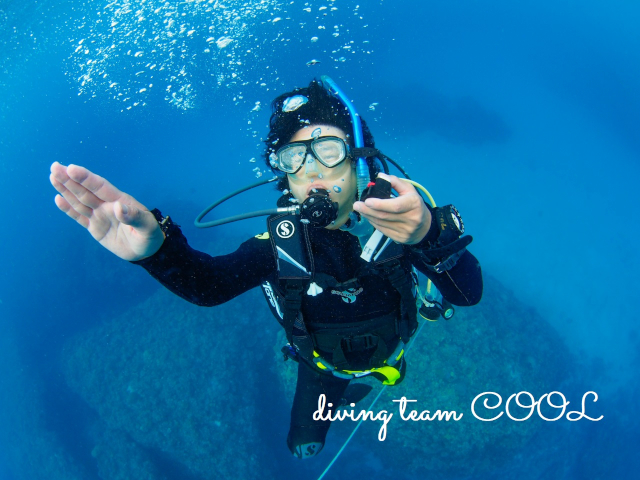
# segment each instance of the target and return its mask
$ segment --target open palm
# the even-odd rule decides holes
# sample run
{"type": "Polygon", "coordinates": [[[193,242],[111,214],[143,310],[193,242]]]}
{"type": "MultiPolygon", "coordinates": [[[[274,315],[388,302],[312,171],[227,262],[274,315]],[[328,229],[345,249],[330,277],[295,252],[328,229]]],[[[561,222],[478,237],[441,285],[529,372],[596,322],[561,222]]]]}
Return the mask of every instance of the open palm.
{"type": "Polygon", "coordinates": [[[164,242],[164,235],[152,213],[143,205],[131,196],[119,190],[106,180],[83,167],[74,165],[64,166],[56,162],[51,165],[50,181],[59,194],[55,198],[55,202],[59,209],[82,225],[103,246],[122,259],[130,261],[140,260],[154,254],[164,242]]]}

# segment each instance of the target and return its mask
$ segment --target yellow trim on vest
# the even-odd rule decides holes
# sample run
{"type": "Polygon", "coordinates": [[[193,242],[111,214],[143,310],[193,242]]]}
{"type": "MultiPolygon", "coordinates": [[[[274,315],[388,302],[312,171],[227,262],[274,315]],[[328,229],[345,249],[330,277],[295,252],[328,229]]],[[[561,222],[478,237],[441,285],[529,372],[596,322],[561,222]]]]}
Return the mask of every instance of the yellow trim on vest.
{"type": "MultiPolygon", "coordinates": [[[[400,371],[394,367],[388,366],[378,367],[380,368],[373,368],[370,370],[359,371],[345,370],[335,370],[341,373],[345,373],[351,375],[363,374],[378,373],[384,376],[386,380],[382,382],[385,385],[395,385],[396,381],[401,377],[400,371]]],[[[314,361],[315,365],[322,370],[327,370],[328,368],[319,361],[314,361]]],[[[314,358],[322,358],[314,349],[313,354],[314,358]]],[[[404,348],[396,358],[396,361],[400,359],[404,352],[404,348]]]]}
{"type": "Polygon", "coordinates": [[[268,240],[270,237],[269,232],[264,232],[266,233],[259,234],[255,236],[255,238],[263,240],[268,240]]]}
{"type": "Polygon", "coordinates": [[[401,375],[399,370],[394,367],[384,366],[385,367],[371,369],[373,371],[381,374],[387,379],[382,383],[385,385],[394,385],[401,375]]]}
{"type": "MultiPolygon", "coordinates": [[[[321,369],[324,370],[325,370],[328,368],[318,361],[314,363],[321,369]]],[[[321,358],[319,354],[314,350],[313,353],[314,358],[321,358]]]]}

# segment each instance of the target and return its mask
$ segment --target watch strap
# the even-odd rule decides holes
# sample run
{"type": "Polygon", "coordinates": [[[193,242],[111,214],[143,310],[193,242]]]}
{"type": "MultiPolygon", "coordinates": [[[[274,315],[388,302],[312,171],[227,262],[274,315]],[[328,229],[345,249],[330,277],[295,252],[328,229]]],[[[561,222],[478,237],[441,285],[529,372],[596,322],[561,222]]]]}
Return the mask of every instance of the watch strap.
{"type": "MultiPolygon", "coordinates": [[[[175,225],[172,221],[169,216],[163,216],[159,209],[155,208],[150,211],[154,216],[166,238],[170,236],[171,227],[175,225]]],[[[180,225],[176,225],[178,227],[180,225]]]]}

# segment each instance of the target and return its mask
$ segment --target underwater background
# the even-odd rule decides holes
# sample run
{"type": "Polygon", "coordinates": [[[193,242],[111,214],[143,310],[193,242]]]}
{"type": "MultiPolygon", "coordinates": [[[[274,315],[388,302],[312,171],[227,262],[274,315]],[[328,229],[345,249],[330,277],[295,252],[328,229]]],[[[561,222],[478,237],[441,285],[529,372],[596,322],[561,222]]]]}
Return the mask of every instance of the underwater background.
{"type": "MultiPolygon", "coordinates": [[[[265,230],[264,217],[198,232],[192,221],[203,208],[225,194],[270,174],[261,158],[272,98],[326,73],[351,97],[373,132],[377,146],[431,191],[439,205],[457,205],[485,275],[485,296],[478,307],[459,308],[453,320],[426,324],[408,357],[409,369],[403,385],[385,391],[373,410],[395,411],[384,442],[377,441],[380,422],[365,422],[324,478],[526,479],[640,478],[640,421],[638,417],[640,346],[637,323],[640,256],[635,243],[640,232],[636,194],[640,167],[640,4],[632,1],[357,1],[195,0],[32,1],[0,0],[0,184],[3,191],[0,290],[0,479],[116,479],[319,478],[352,431],[354,422],[335,422],[320,456],[305,462],[293,458],[285,445],[295,370],[278,353],[284,340],[259,291],[252,291],[218,308],[197,308],[163,290],[144,270],[115,258],[56,208],[48,174],[52,161],[86,166],[151,208],[156,207],[180,224],[192,247],[214,254],[230,253],[244,240],[265,230]],[[476,394],[498,392],[504,401],[523,390],[538,399],[547,392],[562,392],[578,412],[585,392],[597,392],[584,400],[589,419],[545,421],[535,411],[529,420],[482,422],[469,409],[476,394]],[[418,400],[413,409],[462,411],[461,422],[402,422],[392,400],[402,396],[418,400]]],[[[278,198],[272,187],[261,187],[220,208],[218,216],[267,208],[278,198]]],[[[541,406],[548,419],[560,413],[541,406]]],[[[484,411],[487,418],[504,410],[484,411]]]]}

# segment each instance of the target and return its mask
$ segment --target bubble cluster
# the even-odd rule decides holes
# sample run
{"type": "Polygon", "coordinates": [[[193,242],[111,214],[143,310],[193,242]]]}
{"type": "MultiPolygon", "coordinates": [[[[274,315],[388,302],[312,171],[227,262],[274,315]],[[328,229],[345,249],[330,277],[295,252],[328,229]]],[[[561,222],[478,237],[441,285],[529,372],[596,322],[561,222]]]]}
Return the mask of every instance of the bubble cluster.
{"type": "Polygon", "coordinates": [[[104,4],[101,8],[75,19],[77,35],[69,39],[73,49],[69,58],[69,69],[78,85],[78,94],[94,97],[105,95],[122,103],[123,110],[144,105],[154,95],[160,96],[179,109],[193,108],[200,92],[227,86],[242,85],[254,59],[261,54],[262,41],[254,35],[256,25],[268,21],[280,5],[276,0],[239,1],[235,0],[189,0],[178,2],[159,0],[115,0],[104,4]]]}
{"type": "Polygon", "coordinates": [[[317,0],[305,2],[274,0],[187,0],[176,2],[165,0],[107,0],[96,9],[95,3],[87,4],[83,12],[76,12],[67,33],[69,45],[68,74],[77,85],[78,95],[118,101],[123,111],[164,100],[179,109],[187,110],[205,102],[208,96],[224,87],[235,104],[251,102],[251,113],[260,112],[261,102],[271,101],[266,94],[263,98],[246,98],[246,90],[265,92],[278,89],[282,84],[278,75],[278,62],[299,62],[301,69],[321,64],[323,69],[336,68],[358,54],[369,54],[366,28],[360,6],[351,0],[317,0]]]}

